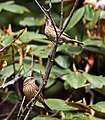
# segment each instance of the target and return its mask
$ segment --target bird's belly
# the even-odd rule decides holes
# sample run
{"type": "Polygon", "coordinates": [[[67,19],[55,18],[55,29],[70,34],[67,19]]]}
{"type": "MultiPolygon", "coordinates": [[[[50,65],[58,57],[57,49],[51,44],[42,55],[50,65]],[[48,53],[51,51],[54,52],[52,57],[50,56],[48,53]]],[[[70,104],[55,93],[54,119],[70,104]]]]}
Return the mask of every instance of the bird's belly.
{"type": "Polygon", "coordinates": [[[35,95],[35,87],[31,85],[28,84],[28,85],[23,88],[24,95],[29,99],[32,99],[35,95]]]}

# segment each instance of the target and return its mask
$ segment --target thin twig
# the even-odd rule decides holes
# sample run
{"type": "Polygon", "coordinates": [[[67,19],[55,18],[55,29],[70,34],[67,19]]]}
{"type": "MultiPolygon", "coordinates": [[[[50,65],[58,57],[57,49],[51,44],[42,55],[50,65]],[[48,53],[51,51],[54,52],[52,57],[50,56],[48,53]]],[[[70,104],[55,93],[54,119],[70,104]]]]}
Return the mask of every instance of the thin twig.
{"type": "MultiPolygon", "coordinates": [[[[30,110],[32,110],[33,106],[34,106],[33,103],[35,104],[36,100],[35,102],[35,98],[34,98],[30,100],[22,112],[19,118],[19,119],[16,120],[21,120],[22,116],[23,116],[26,110],[29,110],[27,113],[28,113],[28,116],[31,111],[30,110]],[[30,109],[29,107],[30,105],[30,109]]],[[[29,117],[26,115],[27,117],[25,119],[29,117]]]]}
{"type": "Polygon", "coordinates": [[[21,75],[18,73],[16,74],[15,78],[8,82],[1,85],[0,88],[5,88],[10,85],[15,85],[13,84],[26,74],[32,69],[30,67],[30,69],[25,72],[25,73],[21,75]]]}
{"type": "Polygon", "coordinates": [[[0,52],[1,52],[10,46],[11,46],[11,44],[15,42],[23,33],[25,29],[23,30],[22,31],[15,39],[14,39],[6,46],[1,49],[0,48],[0,52]]]}
{"type": "MultiPolygon", "coordinates": [[[[28,119],[28,117],[32,109],[32,110],[35,103],[35,100],[36,98],[40,93],[44,87],[47,83],[54,60],[54,59],[55,58],[56,50],[57,50],[57,45],[59,44],[57,42],[58,42],[58,40],[56,40],[57,42],[56,43],[55,42],[52,51],[49,53],[48,61],[47,61],[46,70],[43,77],[43,81],[42,84],[40,84],[39,89],[36,95],[34,97],[27,105],[28,107],[31,104],[31,106],[30,109],[28,110],[27,115],[25,116],[25,120],[27,120],[28,119]],[[32,104],[31,103],[32,103],[32,104]]],[[[25,110],[27,110],[25,109],[25,110]]],[[[22,115],[21,115],[22,116],[22,115]]]]}
{"type": "Polygon", "coordinates": [[[31,65],[30,69],[31,68],[30,76],[32,76],[32,67],[33,67],[35,62],[32,54],[32,60],[31,65]]]}
{"type": "Polygon", "coordinates": [[[62,29],[63,17],[63,2],[64,4],[63,0],[61,0],[61,13],[60,20],[60,24],[59,29],[61,30],[62,29]]]}
{"type": "Polygon", "coordinates": [[[94,100],[94,95],[93,91],[89,90],[90,98],[90,106],[93,104],[94,100]]]}
{"type": "Polygon", "coordinates": [[[56,52],[58,44],[57,42],[56,42],[53,47],[52,51],[49,53],[48,60],[46,67],[46,70],[44,74],[43,81],[44,83],[45,81],[44,85],[46,85],[48,80],[51,69],[53,64],[56,52]]]}
{"type": "Polygon", "coordinates": [[[51,0],[50,0],[49,4],[50,10],[52,7],[52,5],[51,0]]]}
{"type": "Polygon", "coordinates": [[[25,108],[23,110],[21,114],[17,116],[17,120],[21,120],[21,119],[23,115],[27,109],[31,109],[28,107],[35,101],[32,101],[33,99],[30,101],[29,101],[25,108]]]}
{"type": "MultiPolygon", "coordinates": [[[[43,6],[43,10],[47,12],[49,16],[49,18],[51,21],[53,26],[56,33],[56,36],[54,45],[51,51],[48,56],[48,59],[45,72],[43,78],[42,76],[43,82],[40,84],[39,89],[37,93],[34,97],[28,104],[32,103],[29,110],[28,111],[26,115],[24,120],[27,120],[29,115],[32,110],[35,103],[35,98],[39,95],[42,90],[46,85],[48,81],[48,80],[51,70],[54,60],[56,52],[58,45],[59,38],[60,36],[63,32],[63,30],[61,30],[59,37],[56,29],[56,26],[51,16],[50,11],[51,10],[46,10],[43,6]]],[[[39,3],[37,3],[40,8],[42,9],[42,6],[41,8],[39,3]]],[[[72,13],[69,15],[71,16],[72,13]]],[[[74,9],[75,7],[72,8],[74,9]]],[[[73,11],[75,10],[73,10],[71,10],[73,11]]]]}
{"type": "Polygon", "coordinates": [[[18,73],[15,77],[15,78],[10,81],[6,83],[3,83],[0,87],[1,88],[5,88],[10,85],[14,85],[15,82],[23,76],[19,76],[19,75],[18,73]]]}
{"type": "Polygon", "coordinates": [[[14,78],[16,73],[15,65],[15,61],[14,56],[15,56],[14,53],[14,49],[12,45],[12,61],[14,73],[14,78]]]}
{"type": "Polygon", "coordinates": [[[56,38],[54,39],[58,40],[56,42],[60,41],[59,40],[58,31],[57,33],[56,25],[49,11],[48,14],[51,21],[56,34],[56,38]]]}
{"type": "MultiPolygon", "coordinates": [[[[59,43],[55,43],[53,48],[50,54],[49,55],[47,64],[45,73],[43,77],[43,81],[41,85],[40,83],[39,89],[37,93],[34,97],[28,104],[27,106],[29,106],[30,103],[32,103],[29,110],[28,111],[26,115],[24,120],[27,120],[29,115],[32,110],[35,103],[35,101],[36,97],[40,94],[42,90],[47,83],[51,69],[53,64],[56,52],[57,48],[57,44],[59,43]]],[[[57,41],[57,40],[56,39],[56,41],[57,41]]],[[[22,115],[21,114],[21,116],[22,116],[22,115]]]]}
{"type": "Polygon", "coordinates": [[[76,0],[71,11],[70,12],[70,13],[66,22],[65,25],[60,33],[61,35],[63,33],[70,21],[73,15],[75,8],[76,8],[79,1],[80,0],[76,0]]]}
{"type": "Polygon", "coordinates": [[[46,16],[48,19],[49,17],[43,8],[39,3],[37,0],[34,0],[39,7],[46,16]]]}
{"type": "MultiPolygon", "coordinates": [[[[25,96],[24,96],[22,101],[20,109],[17,116],[17,120],[20,120],[24,113],[28,107],[32,102],[30,101],[26,106],[23,111],[22,108],[25,100],[25,96]],[[22,114],[21,112],[22,109],[22,114]],[[21,113],[21,114],[20,115],[20,113],[21,113]]],[[[33,67],[35,61],[33,61],[33,54],[32,57],[32,62],[30,70],[32,71],[32,67],[33,67]]],[[[32,72],[31,73],[32,75],[32,72]]]]}
{"type": "MultiPolygon", "coordinates": [[[[31,101],[31,102],[28,103],[32,103],[29,110],[28,111],[25,117],[25,120],[27,120],[29,115],[32,110],[35,103],[35,100],[36,98],[41,92],[44,87],[45,86],[46,86],[50,73],[54,60],[57,48],[59,39],[58,36],[57,32],[56,35],[55,41],[57,42],[55,42],[53,47],[51,51],[48,56],[48,62],[47,60],[46,70],[42,79],[43,79],[43,81],[41,85],[40,83],[39,89],[37,93],[31,101]]],[[[50,12],[49,14],[50,19],[51,17],[52,24],[56,31],[56,28],[52,18],[50,15],[50,12]]]]}
{"type": "Polygon", "coordinates": [[[50,19],[54,29],[56,34],[57,40],[58,38],[58,33],[56,27],[56,25],[50,13],[52,7],[51,0],[50,0],[49,7],[50,8],[46,9],[42,6],[43,10],[46,11],[47,15],[48,15],[48,19],[50,19]]]}
{"type": "Polygon", "coordinates": [[[17,120],[19,120],[19,117],[22,110],[22,114],[23,112],[23,105],[26,97],[24,95],[22,102],[17,116],[17,120]]]}
{"type": "Polygon", "coordinates": [[[34,104],[35,104],[34,101],[33,101],[30,108],[27,113],[24,119],[25,120],[27,120],[28,117],[33,108],[34,104]]]}
{"type": "MultiPolygon", "coordinates": [[[[12,44],[12,60],[14,73],[14,78],[16,74],[15,62],[14,55],[14,49],[12,44]]],[[[19,84],[17,80],[15,86],[15,87],[18,98],[21,99],[21,94],[19,88],[19,84]]]]}

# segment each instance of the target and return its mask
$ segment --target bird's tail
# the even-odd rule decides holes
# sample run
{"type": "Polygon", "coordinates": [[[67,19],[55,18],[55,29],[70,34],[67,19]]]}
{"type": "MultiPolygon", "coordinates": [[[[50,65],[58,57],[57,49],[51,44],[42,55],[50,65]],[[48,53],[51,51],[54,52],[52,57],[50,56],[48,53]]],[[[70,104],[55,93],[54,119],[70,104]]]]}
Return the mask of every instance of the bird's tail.
{"type": "Polygon", "coordinates": [[[50,112],[51,111],[52,111],[50,107],[43,101],[41,101],[42,105],[45,107],[46,111],[50,112]]]}

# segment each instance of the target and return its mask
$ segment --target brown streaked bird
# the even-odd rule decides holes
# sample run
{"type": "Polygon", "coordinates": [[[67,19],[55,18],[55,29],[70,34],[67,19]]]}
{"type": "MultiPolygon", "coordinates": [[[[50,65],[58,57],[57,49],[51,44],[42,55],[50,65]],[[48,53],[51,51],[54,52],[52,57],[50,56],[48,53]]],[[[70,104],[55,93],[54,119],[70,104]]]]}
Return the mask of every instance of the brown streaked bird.
{"type": "MultiPolygon", "coordinates": [[[[23,85],[23,91],[24,95],[28,98],[27,99],[31,100],[37,93],[39,88],[37,88],[39,87],[35,84],[36,78],[32,77],[28,77],[24,80],[23,85]]],[[[51,111],[51,110],[45,102],[42,94],[39,94],[37,98],[38,101],[41,102],[47,111],[51,111]]]]}
{"type": "MultiPolygon", "coordinates": [[[[50,41],[55,42],[55,38],[57,37],[56,34],[55,30],[50,19],[47,19],[46,22],[45,29],[45,33],[49,40],[52,40],[50,41]]],[[[82,44],[84,43],[77,40],[71,38],[70,36],[63,32],[60,37],[59,39],[59,43],[68,42],[75,42],[81,44],[82,44]]],[[[56,27],[57,34],[59,35],[60,31],[60,29],[56,27]]]]}

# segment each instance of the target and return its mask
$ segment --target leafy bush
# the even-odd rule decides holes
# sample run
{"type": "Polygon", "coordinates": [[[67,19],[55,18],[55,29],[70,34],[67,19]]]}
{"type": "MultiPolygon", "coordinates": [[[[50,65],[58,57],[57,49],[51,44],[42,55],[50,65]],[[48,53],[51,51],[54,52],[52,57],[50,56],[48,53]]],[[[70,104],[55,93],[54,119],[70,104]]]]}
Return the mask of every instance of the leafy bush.
{"type": "MultiPolygon", "coordinates": [[[[54,119],[52,120],[61,119],[66,119],[95,120],[101,120],[101,118],[105,118],[105,111],[104,107],[105,101],[105,76],[105,63],[104,59],[105,55],[105,29],[105,16],[104,18],[105,11],[100,9],[96,10],[90,6],[90,3],[84,5],[81,1],[77,7],[65,31],[74,38],[83,42],[83,45],[79,45],[76,43],[64,43],[58,46],[55,58],[48,81],[48,82],[43,91],[44,97],[47,99],[46,102],[51,108],[53,110],[60,110],[60,118],[58,114],[53,117],[47,116],[43,113],[42,117],[40,114],[41,108],[38,113],[33,110],[30,116],[33,120],[46,119],[54,119]],[[75,102],[65,102],[66,98],[70,98],[70,100],[75,102]],[[78,102],[79,100],[83,100],[82,102],[78,102]],[[82,110],[82,113],[78,112],[82,110]]],[[[0,72],[0,82],[1,88],[0,103],[1,101],[0,107],[4,106],[3,110],[0,110],[1,117],[3,114],[4,116],[0,118],[6,117],[8,118],[11,116],[12,119],[17,116],[18,110],[17,100],[23,99],[23,93],[22,89],[23,85],[23,80],[27,77],[31,75],[37,78],[37,85],[42,84],[42,77],[46,69],[46,66],[49,54],[52,49],[54,44],[47,38],[44,32],[44,29],[46,18],[42,11],[37,6],[34,1],[29,1],[25,0],[24,2],[14,1],[6,1],[0,2],[0,15],[1,13],[0,22],[0,72]],[[22,75],[18,81],[14,81],[14,78],[18,75],[22,75]],[[17,105],[14,113],[8,113],[13,109],[13,105],[17,105]],[[12,107],[5,107],[10,103],[12,107]],[[7,112],[4,110],[7,109],[7,112]]],[[[57,25],[59,26],[60,6],[61,0],[52,0],[52,5],[51,14],[57,25]]],[[[74,2],[72,1],[64,1],[64,14],[63,25],[64,27],[68,19],[68,15],[74,2]]],[[[45,8],[49,7],[49,1],[41,1],[40,2],[45,8]]],[[[42,106],[38,102],[38,106],[42,106]]]]}

